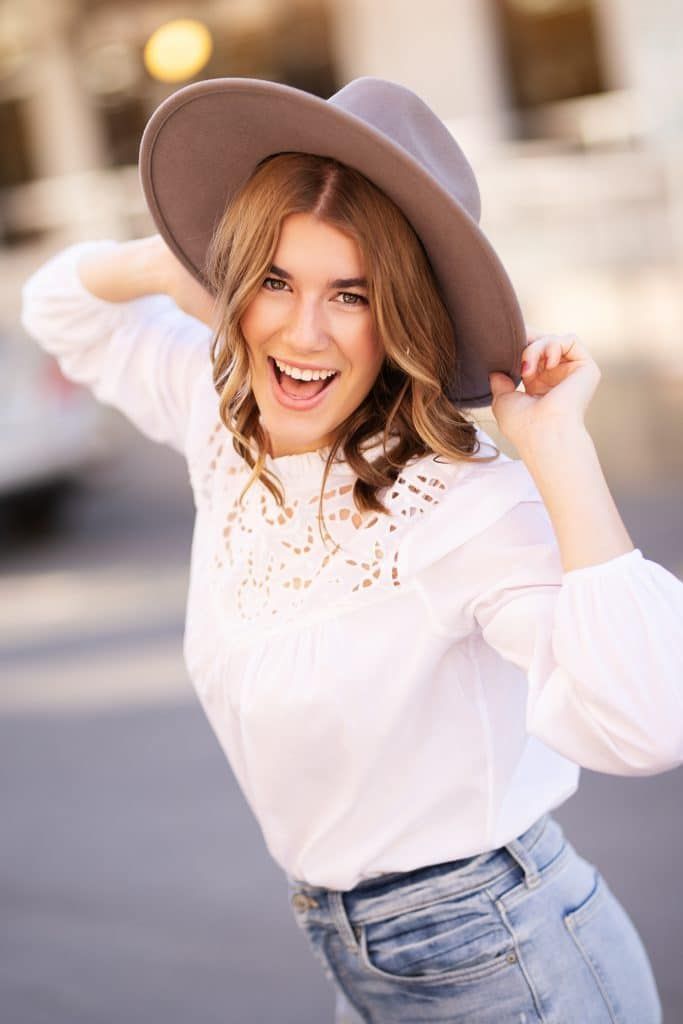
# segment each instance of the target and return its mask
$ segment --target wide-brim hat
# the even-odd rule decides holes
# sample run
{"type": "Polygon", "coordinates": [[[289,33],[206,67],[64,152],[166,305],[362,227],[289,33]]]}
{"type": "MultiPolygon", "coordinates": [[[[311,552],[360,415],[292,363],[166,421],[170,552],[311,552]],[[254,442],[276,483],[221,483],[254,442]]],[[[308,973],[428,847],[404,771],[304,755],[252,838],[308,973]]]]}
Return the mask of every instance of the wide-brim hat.
{"type": "Polygon", "coordinates": [[[403,85],[367,75],[350,82],[327,100],[281,83],[249,78],[216,78],[192,83],[174,92],[155,109],[146,126],[140,143],[139,174],[144,196],[159,233],[184,266],[204,287],[209,288],[205,271],[208,245],[228,203],[266,156],[293,151],[328,156],[357,169],[397,204],[423,243],[453,324],[458,357],[458,383],[451,381],[447,392],[455,404],[473,407],[489,405],[492,399],[488,375],[492,370],[506,373],[519,385],[521,353],[527,342],[522,315],[511,281],[493,247],[480,228],[480,196],[474,172],[452,133],[420,97],[403,85]]]}

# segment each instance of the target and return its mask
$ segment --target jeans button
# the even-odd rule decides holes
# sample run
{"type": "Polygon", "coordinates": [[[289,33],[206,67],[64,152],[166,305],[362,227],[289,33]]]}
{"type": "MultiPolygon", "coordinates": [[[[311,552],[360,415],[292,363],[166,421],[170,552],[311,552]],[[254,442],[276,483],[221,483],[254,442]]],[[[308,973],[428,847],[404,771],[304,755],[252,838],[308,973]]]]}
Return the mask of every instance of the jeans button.
{"type": "Polygon", "coordinates": [[[317,901],[303,892],[297,892],[292,897],[292,904],[296,910],[303,911],[318,906],[317,901]]]}

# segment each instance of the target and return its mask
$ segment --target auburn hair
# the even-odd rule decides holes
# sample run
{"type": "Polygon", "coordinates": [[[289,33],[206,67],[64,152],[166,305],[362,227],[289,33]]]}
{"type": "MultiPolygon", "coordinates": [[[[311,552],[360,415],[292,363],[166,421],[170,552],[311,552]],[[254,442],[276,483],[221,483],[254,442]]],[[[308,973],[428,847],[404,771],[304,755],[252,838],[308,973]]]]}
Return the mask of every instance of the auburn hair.
{"type": "MultiPolygon", "coordinates": [[[[481,450],[474,422],[446,396],[447,386],[457,373],[457,336],[422,242],[398,206],[360,172],[332,158],[286,151],[264,159],[228,204],[212,236],[207,255],[206,278],[216,298],[218,324],[211,345],[214,384],[219,398],[219,416],[232,435],[235,450],[253,471],[239,497],[240,503],[250,486],[259,478],[282,507],[286,503],[278,481],[265,466],[268,439],[259,419],[260,412],[251,389],[249,351],[240,326],[240,320],[268,274],[277,249],[282,221],[292,213],[309,213],[356,240],[362,255],[373,322],[386,354],[373,387],[359,406],[338,425],[324,468],[319,505],[319,523],[324,524],[322,506],[326,480],[339,449],[356,476],[352,496],[358,510],[391,514],[376,493],[392,485],[410,458],[432,452],[452,462],[470,459],[481,450]],[[363,456],[363,445],[374,444],[381,434],[384,451],[371,462],[363,456]]],[[[501,455],[497,453],[477,461],[493,461],[501,455]]]]}

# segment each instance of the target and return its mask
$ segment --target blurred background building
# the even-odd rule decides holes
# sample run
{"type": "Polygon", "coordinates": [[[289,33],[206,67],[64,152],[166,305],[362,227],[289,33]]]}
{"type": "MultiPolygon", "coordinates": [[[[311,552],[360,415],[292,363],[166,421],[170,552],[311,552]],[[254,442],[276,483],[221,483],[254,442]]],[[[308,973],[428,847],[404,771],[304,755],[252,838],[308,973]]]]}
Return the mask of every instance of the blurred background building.
{"type": "Polygon", "coordinates": [[[500,253],[518,291],[528,324],[552,331],[579,333],[603,364],[683,378],[680,338],[683,334],[683,7],[668,0],[401,0],[195,0],[192,5],[162,0],[0,0],[0,326],[16,324],[20,283],[41,258],[71,240],[100,237],[129,238],[154,231],[137,180],[138,146],[147,117],[165,96],[189,81],[216,76],[254,76],[284,82],[326,98],[352,78],[367,73],[399,81],[417,91],[450,126],[474,166],[482,192],[482,226],[500,253]]]}

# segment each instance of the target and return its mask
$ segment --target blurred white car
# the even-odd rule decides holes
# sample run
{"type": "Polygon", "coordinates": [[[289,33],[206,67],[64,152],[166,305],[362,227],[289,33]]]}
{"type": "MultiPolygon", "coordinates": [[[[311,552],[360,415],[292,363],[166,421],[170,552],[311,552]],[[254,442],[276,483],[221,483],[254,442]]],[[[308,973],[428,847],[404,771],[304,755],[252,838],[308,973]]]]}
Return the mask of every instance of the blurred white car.
{"type": "Polygon", "coordinates": [[[43,351],[19,325],[14,333],[0,331],[0,508],[17,521],[49,521],[64,497],[88,467],[105,459],[115,448],[115,414],[100,403],[82,386],[67,380],[61,372],[55,359],[43,351]]]}

